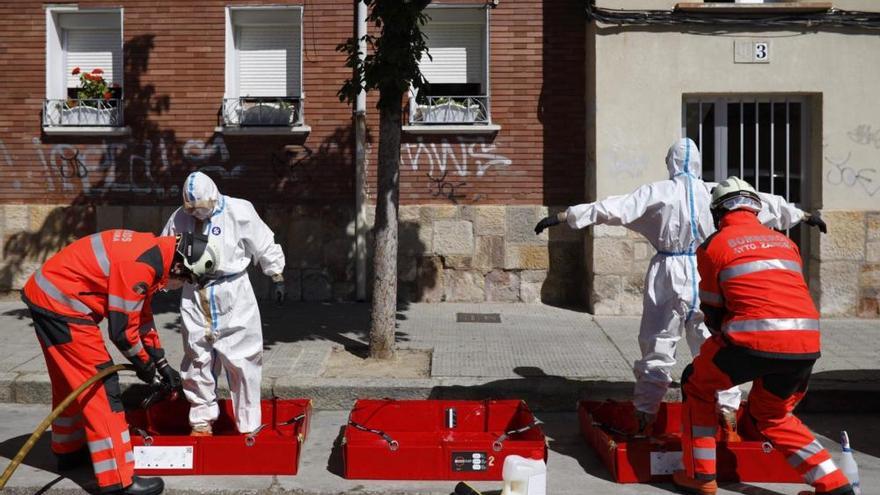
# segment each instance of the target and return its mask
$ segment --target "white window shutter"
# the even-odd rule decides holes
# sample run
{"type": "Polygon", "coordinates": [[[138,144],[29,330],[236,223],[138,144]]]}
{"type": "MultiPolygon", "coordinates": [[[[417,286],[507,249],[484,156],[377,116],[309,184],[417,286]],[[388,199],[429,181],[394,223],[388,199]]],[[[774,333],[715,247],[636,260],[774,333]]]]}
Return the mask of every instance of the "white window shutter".
{"type": "Polygon", "coordinates": [[[420,69],[429,83],[478,83],[482,82],[483,52],[482,33],[485,27],[477,24],[454,24],[440,23],[432,25],[429,21],[423,30],[427,37],[427,44],[431,58],[427,54],[423,54],[420,64],[420,69]]]}
{"type": "Polygon", "coordinates": [[[239,33],[239,96],[270,97],[299,97],[301,93],[300,68],[301,59],[299,24],[287,26],[241,26],[239,33]]]}
{"type": "Polygon", "coordinates": [[[66,60],[67,88],[80,87],[80,76],[71,74],[74,68],[79,67],[82,72],[89,72],[98,67],[104,71],[103,76],[108,85],[113,83],[122,84],[123,80],[121,33],[119,29],[102,29],[98,30],[86,29],[66,30],[66,60]]]}

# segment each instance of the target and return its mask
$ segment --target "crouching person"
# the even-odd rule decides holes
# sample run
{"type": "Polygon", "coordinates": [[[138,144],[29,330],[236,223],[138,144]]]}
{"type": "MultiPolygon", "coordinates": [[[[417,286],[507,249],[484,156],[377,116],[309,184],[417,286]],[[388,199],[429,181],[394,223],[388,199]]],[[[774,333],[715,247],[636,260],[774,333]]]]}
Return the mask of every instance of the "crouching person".
{"type": "Polygon", "coordinates": [[[784,235],[761,225],[755,216],[762,206],[756,191],[744,181],[733,176],[713,189],[711,210],[720,230],[697,250],[701,301],[706,323],[713,335],[701,347],[699,354],[683,374],[682,450],[685,470],[674,472],[674,483],[685,492],[707,495],[716,494],[716,430],[715,393],[746,382],[753,382],[746,411],[747,417],[815,490],[800,495],[848,495],[854,493],[847,479],[812,433],[792,412],[805,393],[813,365],[820,355],[819,315],[813,303],[802,274],[802,263],[797,246],[784,235]]]}

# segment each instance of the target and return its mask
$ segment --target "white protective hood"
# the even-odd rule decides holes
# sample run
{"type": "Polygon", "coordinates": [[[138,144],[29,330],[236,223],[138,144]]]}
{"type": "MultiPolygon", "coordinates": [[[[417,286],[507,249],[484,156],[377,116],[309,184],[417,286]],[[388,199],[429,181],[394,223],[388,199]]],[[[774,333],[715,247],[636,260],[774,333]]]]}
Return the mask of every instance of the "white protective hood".
{"type": "Polygon", "coordinates": [[[211,203],[213,207],[212,213],[214,213],[219,204],[220,192],[214,181],[207,175],[201,172],[197,171],[190,174],[185,181],[183,191],[182,190],[184,204],[192,204],[197,207],[211,203]]]}

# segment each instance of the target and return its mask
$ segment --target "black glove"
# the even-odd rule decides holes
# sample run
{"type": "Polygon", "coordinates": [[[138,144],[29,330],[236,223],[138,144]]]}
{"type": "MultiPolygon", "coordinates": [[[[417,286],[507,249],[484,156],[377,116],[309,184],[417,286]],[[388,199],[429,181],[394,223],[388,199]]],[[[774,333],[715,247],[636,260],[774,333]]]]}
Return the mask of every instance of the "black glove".
{"type": "Polygon", "coordinates": [[[273,295],[275,301],[278,305],[282,305],[286,299],[287,293],[285,282],[283,281],[274,282],[273,295]]]}
{"type": "Polygon", "coordinates": [[[142,381],[148,384],[152,384],[156,373],[156,367],[152,360],[145,363],[140,361],[140,359],[135,356],[132,361],[132,363],[136,369],[137,377],[142,381]]]}
{"type": "Polygon", "coordinates": [[[164,357],[157,362],[157,370],[163,385],[170,389],[175,389],[181,387],[181,378],[179,372],[173,369],[167,362],[164,357]]]}
{"type": "Polygon", "coordinates": [[[540,235],[546,228],[560,224],[561,222],[557,215],[552,215],[546,217],[539,221],[534,230],[537,235],[540,235]]]}
{"type": "Polygon", "coordinates": [[[817,227],[821,233],[826,234],[827,232],[827,225],[821,217],[819,211],[814,211],[806,216],[804,223],[811,226],[817,227]]]}

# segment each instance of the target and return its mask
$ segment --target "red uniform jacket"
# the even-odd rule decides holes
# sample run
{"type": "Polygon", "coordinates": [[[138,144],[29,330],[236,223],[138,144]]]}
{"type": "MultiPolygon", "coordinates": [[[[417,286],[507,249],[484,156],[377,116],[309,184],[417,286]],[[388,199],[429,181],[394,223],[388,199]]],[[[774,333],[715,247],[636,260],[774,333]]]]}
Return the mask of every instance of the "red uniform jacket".
{"type": "Polygon", "coordinates": [[[24,287],[22,297],[32,309],[67,321],[97,325],[103,318],[108,318],[108,334],[115,345],[130,359],[146,363],[164,356],[153,321],[150,301],[156,290],[166,283],[176,244],[175,237],[157,237],[152,234],[121,230],[109,230],[79,239],[63,249],[48,260],[30,278],[24,287]]]}
{"type": "Polygon", "coordinates": [[[729,213],[722,218],[718,232],[709,238],[697,251],[698,267],[701,279],[700,286],[701,308],[706,316],[706,321],[712,333],[722,332],[729,343],[752,350],[756,354],[769,357],[793,359],[814,359],[820,356],[820,337],[819,314],[814,305],[803,277],[801,258],[797,246],[784,235],[761,225],[753,213],[742,210],[729,213]]]}

